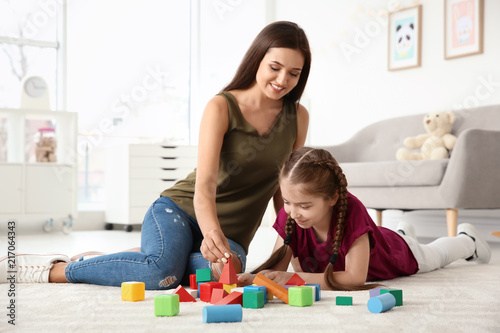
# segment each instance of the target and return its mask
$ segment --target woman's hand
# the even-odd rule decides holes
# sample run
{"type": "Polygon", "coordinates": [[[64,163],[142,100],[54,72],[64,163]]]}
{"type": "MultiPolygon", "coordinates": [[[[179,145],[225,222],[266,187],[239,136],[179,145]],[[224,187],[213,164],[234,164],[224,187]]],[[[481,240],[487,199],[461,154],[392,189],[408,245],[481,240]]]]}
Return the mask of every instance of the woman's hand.
{"type": "Polygon", "coordinates": [[[221,230],[212,229],[205,235],[201,245],[200,250],[204,258],[211,262],[221,262],[226,263],[228,258],[230,258],[231,254],[229,243],[221,230]]]}

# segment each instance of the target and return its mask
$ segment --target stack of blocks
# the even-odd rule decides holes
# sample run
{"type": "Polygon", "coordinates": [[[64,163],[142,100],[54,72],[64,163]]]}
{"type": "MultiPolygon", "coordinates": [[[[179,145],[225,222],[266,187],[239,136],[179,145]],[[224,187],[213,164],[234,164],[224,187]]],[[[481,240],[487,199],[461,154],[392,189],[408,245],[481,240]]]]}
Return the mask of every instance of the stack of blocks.
{"type": "Polygon", "coordinates": [[[372,313],[381,313],[387,311],[391,309],[395,306],[403,306],[403,294],[401,289],[385,288],[379,287],[370,290],[370,298],[367,304],[368,309],[372,313]]]}
{"type": "MultiPolygon", "coordinates": [[[[300,307],[309,306],[320,299],[320,284],[308,284],[295,273],[283,287],[262,274],[258,273],[253,281],[254,285],[241,288],[236,288],[238,280],[231,261],[225,264],[218,282],[211,281],[211,269],[200,269],[190,276],[190,288],[198,291],[198,295],[201,301],[208,302],[214,305],[203,307],[203,323],[234,322],[242,322],[242,308],[258,309],[263,308],[268,298],[272,300],[273,295],[289,305],[300,307]]],[[[179,314],[179,302],[196,302],[196,298],[180,285],[175,289],[166,294],[154,296],[154,310],[155,316],[174,316],[179,314]]],[[[370,298],[367,304],[369,311],[373,313],[381,313],[389,310],[395,306],[403,306],[403,295],[401,289],[385,288],[378,287],[370,290],[370,298]]],[[[122,283],[121,294],[122,300],[135,302],[145,300],[145,283],[132,281],[122,283]]],[[[336,296],[336,305],[352,305],[353,301],[351,296],[336,296]]]]}

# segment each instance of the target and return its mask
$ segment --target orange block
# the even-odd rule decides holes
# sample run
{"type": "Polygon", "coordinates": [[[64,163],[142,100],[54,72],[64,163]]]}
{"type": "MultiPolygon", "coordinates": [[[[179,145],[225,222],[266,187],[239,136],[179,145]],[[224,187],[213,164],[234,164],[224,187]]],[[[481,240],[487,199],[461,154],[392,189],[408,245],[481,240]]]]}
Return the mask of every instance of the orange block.
{"type": "Polygon", "coordinates": [[[218,282],[221,283],[228,285],[238,284],[238,278],[235,272],[233,264],[231,258],[229,258],[225,265],[224,265],[222,273],[218,282]]]}
{"type": "Polygon", "coordinates": [[[266,287],[268,292],[272,293],[274,296],[278,298],[284,302],[288,304],[289,303],[288,296],[288,290],[282,286],[273,281],[262,274],[258,273],[254,279],[253,282],[254,284],[266,287]]]}
{"type": "Polygon", "coordinates": [[[185,288],[181,285],[180,285],[171,293],[174,294],[178,294],[179,296],[179,302],[196,302],[196,299],[193,298],[191,294],[189,294],[185,288]]]}
{"type": "Polygon", "coordinates": [[[298,274],[294,273],[290,279],[285,283],[285,285],[300,286],[304,286],[305,284],[305,282],[298,274]]]}
{"type": "Polygon", "coordinates": [[[243,293],[234,291],[213,305],[221,305],[238,304],[242,305],[243,303],[243,293]]]}
{"type": "Polygon", "coordinates": [[[213,289],[211,298],[210,302],[211,304],[215,304],[221,300],[229,294],[223,289],[213,289]]]}

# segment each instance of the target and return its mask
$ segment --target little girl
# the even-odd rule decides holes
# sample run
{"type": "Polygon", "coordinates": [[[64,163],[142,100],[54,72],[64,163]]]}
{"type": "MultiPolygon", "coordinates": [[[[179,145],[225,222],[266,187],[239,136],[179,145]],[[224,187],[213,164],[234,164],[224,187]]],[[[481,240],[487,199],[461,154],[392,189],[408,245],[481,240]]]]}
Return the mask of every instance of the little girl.
{"type": "Polygon", "coordinates": [[[279,211],[274,227],[279,235],[272,255],[266,262],[249,274],[240,275],[239,280],[242,285],[251,283],[255,273],[260,272],[282,285],[294,274],[287,271],[290,260],[295,271],[308,283],[320,283],[322,289],[345,290],[363,290],[372,288],[380,284],[364,284],[368,281],[385,280],[434,270],[445,266],[458,259],[488,263],[491,256],[491,251],[487,242],[483,240],[472,224],[460,224],[457,229],[458,236],[440,238],[427,245],[419,244],[415,236],[413,226],[408,223],[399,223],[397,232],[375,225],[363,204],[354,196],[347,191],[347,181],[339,165],[327,150],[302,147],[289,155],[280,172],[280,186],[284,203],[284,207],[279,211]]]}

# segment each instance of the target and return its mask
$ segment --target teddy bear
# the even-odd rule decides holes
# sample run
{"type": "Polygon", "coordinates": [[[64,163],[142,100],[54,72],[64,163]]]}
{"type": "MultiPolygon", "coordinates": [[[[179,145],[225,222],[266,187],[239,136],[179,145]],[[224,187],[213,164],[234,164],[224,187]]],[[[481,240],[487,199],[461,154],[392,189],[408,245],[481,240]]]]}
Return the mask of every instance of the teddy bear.
{"type": "Polygon", "coordinates": [[[423,123],[427,133],[412,137],[407,137],[404,141],[404,146],[407,148],[400,148],[396,153],[396,157],[398,161],[413,160],[421,160],[442,159],[449,158],[449,152],[454,148],[457,138],[455,135],[451,134],[453,124],[455,120],[455,116],[453,112],[442,112],[433,112],[429,113],[424,116],[423,123]],[[419,152],[409,150],[411,149],[420,149],[419,152]]]}
{"type": "Polygon", "coordinates": [[[41,137],[40,141],[37,143],[36,150],[36,161],[39,162],[55,162],[57,161],[55,151],[56,153],[56,148],[57,144],[55,139],[51,137],[41,137]]]}

